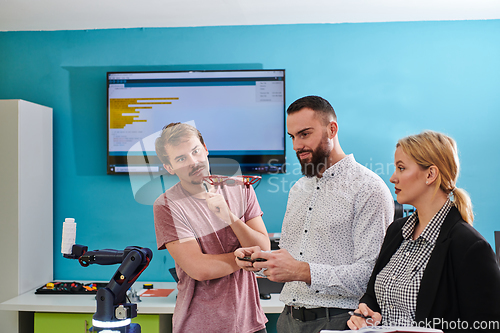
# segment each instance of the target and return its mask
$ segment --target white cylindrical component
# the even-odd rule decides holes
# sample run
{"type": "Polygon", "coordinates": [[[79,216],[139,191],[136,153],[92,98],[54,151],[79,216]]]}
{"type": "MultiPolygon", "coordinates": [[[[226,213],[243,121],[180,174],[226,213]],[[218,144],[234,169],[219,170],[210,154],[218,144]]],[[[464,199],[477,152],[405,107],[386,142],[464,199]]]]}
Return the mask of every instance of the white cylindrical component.
{"type": "Polygon", "coordinates": [[[66,218],[64,223],[63,224],[62,242],[61,249],[61,253],[66,254],[71,254],[72,252],[72,247],[75,243],[76,237],[76,226],[75,219],[73,218],[66,218]]]}

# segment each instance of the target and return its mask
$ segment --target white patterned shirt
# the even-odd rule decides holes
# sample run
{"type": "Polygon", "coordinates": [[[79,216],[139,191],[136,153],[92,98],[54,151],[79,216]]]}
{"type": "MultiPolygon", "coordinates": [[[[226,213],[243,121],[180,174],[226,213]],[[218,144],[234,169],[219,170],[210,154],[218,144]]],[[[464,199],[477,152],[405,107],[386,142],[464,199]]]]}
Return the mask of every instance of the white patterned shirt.
{"type": "Polygon", "coordinates": [[[388,188],[381,178],[370,170],[356,162],[352,155],[348,155],[325,171],[322,177],[303,177],[291,188],[281,234],[280,247],[287,250],[296,260],[310,263],[311,285],[299,281],[287,282],[282,290],[280,298],[287,305],[311,308],[318,307],[333,307],[349,309],[357,308],[359,299],[365,293],[367,284],[384,238],[385,231],[394,218],[394,201],[388,188]]]}
{"type": "Polygon", "coordinates": [[[441,209],[437,212],[424,229],[417,239],[413,240],[413,233],[415,228],[419,221],[417,212],[410,216],[402,228],[403,241],[398,249],[393,255],[388,263],[379,273],[376,278],[374,288],[377,300],[381,309],[382,321],[382,325],[393,326],[415,326],[415,316],[417,303],[417,299],[421,281],[425,271],[426,266],[430,258],[440,232],[443,223],[452,206],[452,202],[448,199],[441,209]]]}

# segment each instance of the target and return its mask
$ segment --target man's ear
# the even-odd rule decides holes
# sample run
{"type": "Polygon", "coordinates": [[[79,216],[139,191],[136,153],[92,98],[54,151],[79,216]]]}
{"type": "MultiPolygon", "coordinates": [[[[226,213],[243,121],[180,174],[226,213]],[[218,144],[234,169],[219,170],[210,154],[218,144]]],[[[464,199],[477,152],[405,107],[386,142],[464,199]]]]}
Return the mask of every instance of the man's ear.
{"type": "Polygon", "coordinates": [[[336,121],[330,121],[330,122],[327,127],[328,131],[329,138],[331,139],[335,137],[337,135],[338,131],[338,125],[336,121]]]}
{"type": "Polygon", "coordinates": [[[170,166],[172,165],[167,164],[163,164],[163,165],[165,169],[168,172],[172,175],[175,175],[175,173],[172,167],[170,166]]]}

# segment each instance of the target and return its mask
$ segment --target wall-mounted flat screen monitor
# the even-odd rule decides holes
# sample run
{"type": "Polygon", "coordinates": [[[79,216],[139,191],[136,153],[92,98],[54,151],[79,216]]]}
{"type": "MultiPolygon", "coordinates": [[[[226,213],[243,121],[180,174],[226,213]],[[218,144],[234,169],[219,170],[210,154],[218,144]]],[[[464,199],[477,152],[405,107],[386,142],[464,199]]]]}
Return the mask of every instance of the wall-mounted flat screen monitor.
{"type": "Polygon", "coordinates": [[[107,72],[108,100],[108,141],[107,174],[131,174],[135,173],[166,174],[165,169],[155,153],[154,141],[161,133],[162,128],[169,123],[176,122],[189,123],[195,126],[202,134],[209,151],[209,157],[212,169],[216,163],[226,163],[230,161],[238,164],[242,174],[284,173],[285,157],[285,70],[231,70],[209,71],[144,72],[107,72]]]}

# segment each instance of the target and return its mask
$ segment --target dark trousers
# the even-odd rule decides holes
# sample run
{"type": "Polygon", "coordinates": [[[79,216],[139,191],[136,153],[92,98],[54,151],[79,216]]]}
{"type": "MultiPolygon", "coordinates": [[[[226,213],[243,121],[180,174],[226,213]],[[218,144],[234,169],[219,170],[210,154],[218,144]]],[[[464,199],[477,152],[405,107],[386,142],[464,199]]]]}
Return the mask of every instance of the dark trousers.
{"type": "Polygon", "coordinates": [[[350,317],[347,308],[344,313],[308,321],[302,321],[292,318],[292,315],[285,310],[280,315],[277,322],[277,333],[317,333],[321,330],[348,330],[347,323],[350,317]]]}

